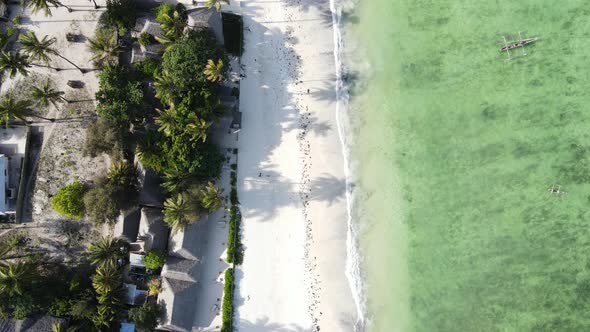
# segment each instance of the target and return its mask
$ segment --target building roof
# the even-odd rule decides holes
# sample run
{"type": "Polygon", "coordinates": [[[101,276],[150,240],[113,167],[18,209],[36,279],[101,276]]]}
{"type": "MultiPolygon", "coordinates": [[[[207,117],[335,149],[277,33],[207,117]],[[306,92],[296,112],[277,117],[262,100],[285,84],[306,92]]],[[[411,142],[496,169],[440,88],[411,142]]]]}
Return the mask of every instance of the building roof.
{"type": "Polygon", "coordinates": [[[161,57],[160,53],[163,49],[163,45],[159,44],[152,44],[147,46],[137,45],[133,45],[132,49],[131,58],[131,63],[140,62],[149,58],[160,59],[161,57]]]}
{"type": "Polygon", "coordinates": [[[202,229],[205,227],[207,216],[203,216],[198,222],[187,225],[184,229],[171,234],[168,247],[170,252],[175,256],[193,260],[198,260],[202,255],[202,242],[206,240],[203,235],[204,233],[202,229]]]}
{"type": "Polygon", "coordinates": [[[164,309],[162,315],[160,328],[165,330],[180,331],[191,331],[195,317],[195,304],[198,300],[196,297],[198,284],[195,282],[180,280],[164,277],[162,284],[162,291],[159,295],[159,302],[164,309]]]}
{"type": "MultiPolygon", "coordinates": [[[[152,169],[148,167],[144,167],[139,161],[137,164],[140,171],[140,180],[142,188],[140,192],[139,199],[140,204],[161,207],[163,206],[164,197],[163,192],[160,185],[160,176],[152,169]]],[[[140,160],[139,159],[136,155],[136,160],[140,160]]]]}
{"type": "Polygon", "coordinates": [[[6,195],[7,171],[7,161],[6,157],[2,154],[0,154],[0,214],[6,212],[7,208],[6,195]]]}
{"type": "Polygon", "coordinates": [[[136,36],[144,32],[148,33],[153,36],[162,36],[161,24],[155,21],[154,17],[150,15],[144,15],[146,16],[141,16],[136,19],[136,23],[133,31],[136,36]]]}
{"type": "Polygon", "coordinates": [[[206,7],[200,7],[188,10],[187,9],[188,22],[188,26],[194,29],[199,29],[206,28],[210,29],[219,43],[223,45],[224,44],[223,31],[223,26],[222,22],[221,13],[206,7]]]}
{"type": "Polygon", "coordinates": [[[126,322],[121,322],[120,328],[119,332],[135,332],[135,325],[134,323],[126,322]]]}
{"type": "Polygon", "coordinates": [[[127,212],[120,214],[115,225],[114,224],[113,232],[114,236],[126,239],[127,241],[132,242],[136,240],[138,233],[139,226],[140,220],[140,211],[141,210],[137,209],[130,212],[127,212]]]}
{"type": "Polygon", "coordinates": [[[178,280],[194,282],[198,281],[198,261],[194,260],[186,259],[179,257],[172,256],[168,256],[168,257],[162,271],[161,275],[168,278],[173,278],[178,280]]]}
{"type": "Polygon", "coordinates": [[[145,241],[145,245],[144,250],[147,251],[154,249],[165,251],[167,248],[169,228],[163,221],[163,214],[161,210],[157,209],[145,207],[141,209],[141,213],[138,237],[145,241]]]}
{"type": "Polygon", "coordinates": [[[67,327],[68,323],[66,319],[59,318],[48,315],[37,315],[23,320],[4,319],[0,320],[0,332],[45,332],[52,331],[52,325],[55,323],[61,324],[62,327],[67,327]]]}

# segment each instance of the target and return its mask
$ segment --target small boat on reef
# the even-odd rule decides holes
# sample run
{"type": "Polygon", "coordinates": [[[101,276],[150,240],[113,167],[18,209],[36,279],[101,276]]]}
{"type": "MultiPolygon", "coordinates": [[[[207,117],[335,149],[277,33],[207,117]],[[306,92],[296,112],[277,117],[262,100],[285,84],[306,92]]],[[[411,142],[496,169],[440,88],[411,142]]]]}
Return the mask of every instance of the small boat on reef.
{"type": "Polygon", "coordinates": [[[504,47],[500,48],[500,52],[506,52],[510,50],[525,46],[525,45],[530,44],[535,42],[539,39],[535,37],[536,38],[529,38],[523,39],[508,43],[506,43],[504,47]]]}

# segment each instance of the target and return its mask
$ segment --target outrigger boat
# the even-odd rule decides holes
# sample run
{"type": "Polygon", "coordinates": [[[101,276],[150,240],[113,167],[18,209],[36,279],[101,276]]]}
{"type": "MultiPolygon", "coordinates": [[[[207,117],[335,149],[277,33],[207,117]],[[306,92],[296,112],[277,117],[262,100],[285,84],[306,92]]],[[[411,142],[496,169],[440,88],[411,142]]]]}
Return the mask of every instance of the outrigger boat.
{"type": "Polygon", "coordinates": [[[500,48],[500,52],[506,52],[510,50],[525,46],[525,45],[530,44],[535,42],[539,39],[535,37],[536,38],[531,38],[523,39],[509,43],[506,43],[504,47],[500,48]]]}
{"type": "Polygon", "coordinates": [[[513,49],[521,48],[522,50],[522,55],[525,56],[527,55],[524,46],[533,43],[537,41],[538,39],[537,37],[529,38],[523,38],[521,32],[518,32],[518,40],[507,42],[509,41],[505,38],[507,37],[503,37],[504,41],[504,45],[501,49],[500,47],[500,52],[506,52],[508,56],[508,60],[512,59],[510,52],[510,50],[515,50],[513,49]]]}

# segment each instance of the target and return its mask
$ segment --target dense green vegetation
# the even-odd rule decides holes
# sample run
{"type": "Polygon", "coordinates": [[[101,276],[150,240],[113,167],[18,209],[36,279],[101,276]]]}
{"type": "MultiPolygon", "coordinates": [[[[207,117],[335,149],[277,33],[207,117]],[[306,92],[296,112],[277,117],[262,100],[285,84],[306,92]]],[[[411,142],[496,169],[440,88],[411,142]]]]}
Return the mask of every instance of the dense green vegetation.
{"type": "Polygon", "coordinates": [[[153,250],[148,251],[146,255],[142,257],[145,267],[151,270],[157,270],[164,266],[166,259],[166,254],[159,250],[151,249],[153,250]]]}
{"type": "Polygon", "coordinates": [[[148,332],[154,331],[158,324],[159,317],[161,310],[161,306],[156,303],[149,303],[145,302],[141,307],[135,307],[130,309],[128,313],[129,319],[135,323],[138,330],[148,332]]]}
{"type": "Polygon", "coordinates": [[[240,208],[236,206],[232,206],[230,209],[229,222],[229,228],[227,244],[227,259],[226,257],[227,263],[242,264],[243,260],[243,250],[239,235],[240,231],[240,227],[241,217],[239,209],[240,208]]]}
{"type": "Polygon", "coordinates": [[[104,26],[116,27],[118,29],[119,33],[123,35],[135,26],[136,16],[136,5],[134,0],[107,0],[107,10],[100,18],[100,24],[104,26]]]}
{"type": "Polygon", "coordinates": [[[128,162],[123,161],[114,163],[106,176],[101,176],[95,179],[93,187],[84,195],[84,200],[87,213],[93,223],[97,224],[101,224],[105,223],[114,224],[122,210],[129,209],[137,204],[139,190],[139,186],[137,168],[128,162]]]}
{"type": "Polygon", "coordinates": [[[234,279],[234,268],[228,268],[225,272],[224,285],[224,289],[222,307],[222,323],[221,332],[233,332],[233,301],[234,279]]]}
{"type": "Polygon", "coordinates": [[[135,122],[142,118],[144,106],[143,101],[144,95],[142,85],[138,75],[131,69],[124,66],[107,64],[103,68],[99,76],[99,91],[95,94],[99,103],[96,111],[102,118],[118,126],[126,127],[131,123],[135,122]]]}
{"type": "Polygon", "coordinates": [[[51,201],[51,205],[55,211],[70,218],[79,219],[84,217],[85,208],[83,198],[85,187],[80,181],[76,181],[62,188],[61,187],[51,201]]]}

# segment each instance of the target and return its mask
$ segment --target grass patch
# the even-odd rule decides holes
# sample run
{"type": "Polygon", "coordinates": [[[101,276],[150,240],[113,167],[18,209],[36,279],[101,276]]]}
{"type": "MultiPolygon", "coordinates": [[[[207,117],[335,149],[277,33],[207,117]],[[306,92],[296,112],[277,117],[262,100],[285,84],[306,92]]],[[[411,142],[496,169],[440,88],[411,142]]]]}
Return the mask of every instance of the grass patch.
{"type": "Polygon", "coordinates": [[[233,268],[228,268],[225,272],[225,280],[223,300],[222,309],[222,325],[221,332],[229,332],[233,331],[233,297],[234,281],[234,277],[233,268]]]}

